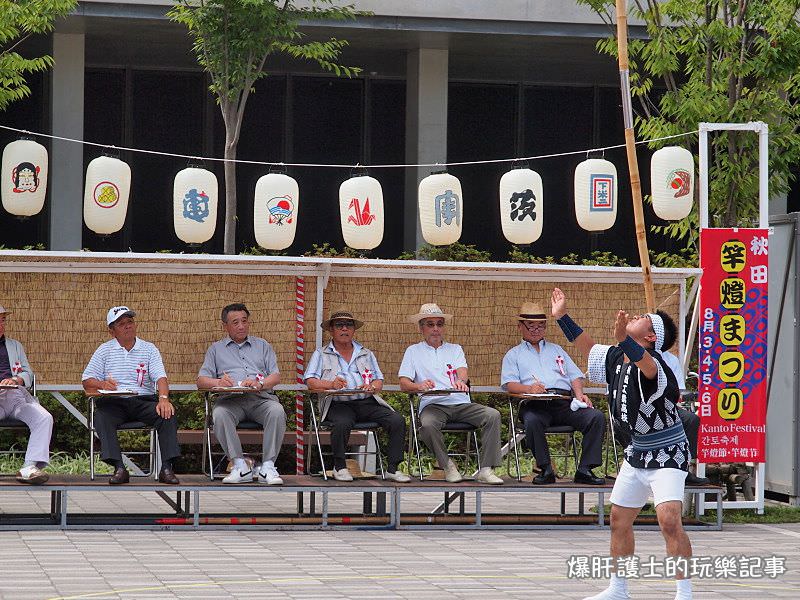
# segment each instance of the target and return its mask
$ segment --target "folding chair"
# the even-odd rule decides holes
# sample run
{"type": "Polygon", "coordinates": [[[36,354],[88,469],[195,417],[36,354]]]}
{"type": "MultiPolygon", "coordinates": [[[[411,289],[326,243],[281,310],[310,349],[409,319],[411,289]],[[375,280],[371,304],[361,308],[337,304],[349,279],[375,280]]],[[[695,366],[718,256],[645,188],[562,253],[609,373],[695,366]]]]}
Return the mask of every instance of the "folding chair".
{"type": "MultiPolygon", "coordinates": [[[[145,451],[123,451],[123,455],[128,457],[132,456],[147,455],[149,460],[147,471],[142,471],[141,476],[147,477],[152,476],[155,480],[158,477],[157,470],[159,459],[159,452],[157,440],[157,433],[154,427],[139,421],[132,421],[120,424],[117,428],[117,432],[124,431],[145,431],[149,432],[149,450],[145,451]]],[[[90,445],[90,454],[89,458],[90,466],[90,480],[95,480],[95,437],[99,437],[95,429],[94,420],[96,405],[96,401],[100,398],[93,396],[89,396],[89,421],[90,445]]]]}
{"type": "MultiPolygon", "coordinates": [[[[468,423],[451,421],[446,424],[442,429],[442,433],[462,433],[466,435],[465,451],[462,453],[452,453],[448,452],[448,457],[462,457],[468,463],[473,453],[479,470],[481,468],[479,447],[477,433],[477,427],[468,423]],[[474,452],[470,448],[470,441],[474,442],[474,452]]],[[[415,405],[415,398],[420,397],[416,394],[409,394],[409,402],[411,418],[411,425],[412,435],[409,441],[410,446],[413,440],[414,448],[416,455],[419,472],[419,479],[423,481],[424,475],[422,467],[420,447],[417,430],[418,414],[418,401],[415,405]]],[[[411,455],[411,447],[409,447],[409,458],[411,455]]]]}
{"type": "MultiPolygon", "coordinates": [[[[220,394],[209,391],[206,391],[204,400],[205,422],[205,434],[203,440],[201,471],[212,479],[224,477],[225,469],[220,466],[225,460],[225,453],[215,453],[224,458],[219,463],[216,476],[214,466],[214,453],[212,447],[211,433],[213,429],[213,412],[211,408],[212,401],[212,397],[220,394]]],[[[240,421],[237,426],[237,430],[262,431],[264,426],[254,421],[240,421]]],[[[230,395],[232,392],[224,392],[225,395],[230,395]]]]}
{"type": "MultiPolygon", "coordinates": [[[[375,451],[369,450],[369,443],[364,450],[345,452],[345,456],[358,456],[362,457],[371,456],[376,456],[378,463],[381,478],[385,480],[385,472],[383,464],[382,455],[379,439],[377,432],[381,426],[376,422],[356,422],[353,426],[351,430],[364,431],[367,433],[367,442],[369,442],[369,436],[371,435],[375,445],[375,451]]],[[[317,419],[314,398],[309,403],[311,411],[312,421],[312,425],[314,432],[316,445],[320,460],[323,478],[326,482],[328,479],[327,472],[324,461],[324,456],[319,432],[320,428],[329,429],[331,424],[326,421],[319,423],[317,419]]]]}

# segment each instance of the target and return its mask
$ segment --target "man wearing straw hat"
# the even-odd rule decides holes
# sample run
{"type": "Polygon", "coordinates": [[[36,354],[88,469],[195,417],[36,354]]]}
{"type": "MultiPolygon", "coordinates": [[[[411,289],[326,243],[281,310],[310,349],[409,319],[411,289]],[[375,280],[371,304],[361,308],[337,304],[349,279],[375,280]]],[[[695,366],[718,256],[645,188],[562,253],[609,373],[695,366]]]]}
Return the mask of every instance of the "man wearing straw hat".
{"type": "Polygon", "coordinates": [[[564,398],[538,399],[526,401],[520,408],[520,418],[524,424],[527,443],[534,455],[540,473],[533,478],[533,483],[538,485],[555,483],[556,479],[552,466],[545,431],[550,426],[567,425],[582,433],[582,448],[581,457],[574,478],[575,483],[594,485],[602,485],[605,479],[595,476],[591,469],[602,464],[602,444],[605,431],[605,418],[602,412],[594,408],[588,396],[583,393],[583,374],[562,347],[545,339],[547,317],[544,311],[537,303],[524,302],[516,318],[522,342],[508,351],[503,359],[501,375],[501,386],[512,394],[558,394],[564,398]]]}
{"type": "Polygon", "coordinates": [[[25,388],[31,386],[33,375],[23,345],[18,341],[5,336],[5,328],[10,312],[0,305],[0,385],[5,386],[0,391],[0,420],[10,418],[22,421],[30,428],[30,435],[23,465],[16,477],[19,482],[37,485],[48,481],[48,476],[42,469],[49,463],[49,448],[53,425],[52,417],[25,388]]]}
{"type": "Polygon", "coordinates": [[[96,349],[82,375],[82,383],[85,391],[90,394],[104,391],[131,390],[131,395],[107,397],[97,402],[94,424],[102,446],[101,459],[114,467],[115,471],[108,481],[113,485],[129,483],[129,474],[123,463],[117,432],[118,425],[132,421],[140,421],[156,429],[162,461],[162,465],[158,478],[159,482],[176,485],[180,483],[173,470],[173,460],[181,455],[177,440],[177,421],[174,407],[170,401],[167,375],[160,352],[155,345],[137,337],[136,312],[125,306],[116,306],[109,309],[106,319],[108,330],[112,339],[102,344],[96,349]]]}
{"type": "Polygon", "coordinates": [[[420,402],[420,437],[436,457],[438,464],[444,470],[446,481],[453,483],[461,481],[462,477],[455,464],[448,456],[441,429],[449,422],[464,422],[480,428],[482,432],[481,455],[481,467],[475,475],[475,481],[496,485],[504,483],[494,472],[492,468],[501,464],[500,438],[501,418],[497,409],[471,402],[469,395],[467,362],[461,345],[444,342],[445,324],[452,319],[452,315],[444,313],[436,303],[422,304],[418,313],[409,317],[410,322],[417,323],[424,340],[406,349],[399,371],[400,389],[405,392],[418,393],[436,389],[452,389],[460,391],[446,395],[422,396],[420,402]]]}
{"type": "Polygon", "coordinates": [[[341,310],[332,313],[330,317],[322,323],[322,328],[331,334],[331,342],[322,349],[315,350],[304,375],[305,382],[310,390],[317,391],[336,389],[363,389],[365,393],[342,397],[320,395],[319,407],[321,420],[331,422],[331,443],[334,461],[333,476],[338,481],[352,481],[353,477],[346,465],[346,445],[354,423],[361,421],[377,422],[387,433],[389,438],[387,479],[401,483],[410,482],[410,477],[397,468],[403,457],[405,434],[405,418],[394,411],[377,393],[381,391],[384,378],[374,354],[353,339],[355,331],[363,326],[363,321],[357,320],[350,311],[341,310]]]}
{"type": "Polygon", "coordinates": [[[223,395],[215,401],[212,416],[215,436],[233,465],[230,473],[223,479],[223,483],[232,484],[252,482],[254,478],[253,470],[245,459],[236,428],[242,420],[251,420],[263,425],[262,460],[257,476],[258,482],[270,485],[282,485],[283,481],[276,468],[275,462],[282,446],[286,427],[286,416],[284,408],[272,390],[280,381],[276,355],[271,345],[265,339],[249,335],[250,313],[245,304],[235,303],[223,307],[221,314],[222,328],[226,333],[225,337],[213,343],[207,351],[197,378],[197,388],[228,387],[240,386],[249,390],[243,394],[223,395]]]}
{"type": "MultiPolygon", "coordinates": [[[[574,343],[580,351],[588,356],[589,378],[593,381],[607,381],[613,416],[629,432],[632,441],[624,450],[625,460],[614,484],[611,496],[611,555],[613,562],[632,556],[635,548],[633,524],[648,497],[652,494],[659,525],[666,544],[667,554],[675,561],[677,575],[675,600],[688,600],[692,598],[691,582],[679,565],[689,561],[692,554],[691,543],[682,525],[682,507],[685,479],[691,454],[688,441],[676,408],[680,396],[675,376],[664,361],[659,349],[670,346],[677,334],[676,326],[670,317],[662,311],[631,317],[623,310],[618,310],[612,334],[618,345],[612,346],[598,344],[568,316],[566,296],[556,287],[552,294],[552,313],[568,340],[574,343]]],[[[629,600],[627,579],[614,572],[608,588],[587,600],[629,600]]]]}

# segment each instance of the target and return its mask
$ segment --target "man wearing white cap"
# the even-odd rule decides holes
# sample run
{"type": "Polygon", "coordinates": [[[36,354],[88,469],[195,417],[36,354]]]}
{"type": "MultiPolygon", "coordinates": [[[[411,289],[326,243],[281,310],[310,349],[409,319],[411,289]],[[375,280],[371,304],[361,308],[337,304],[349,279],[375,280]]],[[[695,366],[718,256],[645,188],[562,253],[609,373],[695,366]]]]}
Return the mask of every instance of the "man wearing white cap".
{"type": "Polygon", "coordinates": [[[7,386],[0,390],[0,420],[10,418],[24,422],[31,431],[23,465],[16,477],[19,482],[37,485],[48,481],[48,476],[42,469],[49,463],[49,448],[53,425],[52,417],[25,388],[31,386],[33,375],[23,345],[18,341],[4,336],[9,311],[0,305],[0,385],[7,386]]]}
{"type": "Polygon", "coordinates": [[[103,390],[130,390],[130,395],[109,397],[98,399],[94,422],[102,446],[101,459],[116,469],[108,482],[113,485],[129,483],[129,474],[123,463],[116,428],[124,422],[139,421],[156,428],[162,461],[162,467],[158,477],[162,483],[175,484],[180,483],[173,470],[173,460],[180,455],[177,439],[177,421],[174,407],[169,400],[169,390],[167,376],[160,353],[154,344],[140,339],[136,335],[135,312],[126,306],[115,306],[108,311],[106,322],[112,339],[100,345],[91,358],[82,376],[82,383],[85,391],[90,394],[96,394],[103,390]]]}
{"type": "Polygon", "coordinates": [[[434,389],[454,389],[462,392],[445,395],[422,396],[420,402],[420,437],[435,455],[439,466],[444,469],[446,481],[454,483],[462,480],[462,476],[453,462],[448,456],[441,429],[449,422],[463,422],[481,428],[481,467],[475,476],[477,482],[497,485],[504,482],[493,472],[492,468],[501,464],[500,437],[501,417],[499,412],[494,408],[472,403],[468,394],[468,367],[461,345],[444,342],[444,328],[453,315],[443,313],[436,303],[423,304],[418,314],[409,317],[410,322],[417,323],[424,340],[406,349],[399,371],[400,389],[405,392],[418,393],[434,389]]]}
{"type": "Polygon", "coordinates": [[[547,316],[537,303],[524,302],[517,317],[518,327],[522,342],[508,351],[503,360],[501,374],[501,386],[512,394],[559,394],[562,398],[528,400],[521,405],[519,415],[524,425],[527,443],[534,455],[540,473],[533,478],[533,483],[538,485],[555,483],[556,479],[552,466],[545,431],[550,426],[568,425],[582,433],[582,449],[580,462],[576,467],[574,482],[591,485],[602,485],[605,479],[595,476],[591,469],[602,464],[602,444],[605,432],[605,418],[602,412],[594,408],[588,396],[583,393],[583,374],[563,348],[557,344],[545,339],[547,316]]]}
{"type": "MultiPolygon", "coordinates": [[[[634,555],[634,520],[651,494],[668,555],[674,559],[689,562],[692,552],[691,544],[682,524],[682,507],[685,479],[691,454],[688,441],[677,411],[680,394],[674,374],[667,366],[659,351],[664,345],[665,339],[676,338],[676,326],[670,317],[662,311],[631,317],[623,309],[617,312],[613,334],[617,346],[599,345],[568,316],[565,294],[556,287],[552,294],[552,313],[568,340],[574,342],[579,351],[588,356],[589,378],[593,381],[604,381],[608,384],[609,400],[615,420],[630,433],[632,442],[624,450],[625,460],[616,480],[611,495],[611,554],[613,562],[634,555]]],[[[584,600],[630,600],[626,579],[612,572],[610,586],[600,593],[584,600]]],[[[691,582],[684,571],[678,569],[675,600],[690,600],[692,596],[691,582]]]]}

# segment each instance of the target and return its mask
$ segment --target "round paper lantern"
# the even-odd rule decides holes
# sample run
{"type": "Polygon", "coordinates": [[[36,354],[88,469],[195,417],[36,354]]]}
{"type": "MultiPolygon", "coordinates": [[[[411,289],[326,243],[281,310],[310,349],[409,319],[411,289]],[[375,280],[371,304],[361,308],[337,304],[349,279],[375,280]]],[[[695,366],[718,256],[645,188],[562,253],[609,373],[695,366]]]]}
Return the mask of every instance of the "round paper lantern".
{"type": "Polygon", "coordinates": [[[351,177],[341,184],[339,192],[340,217],[343,236],[346,245],[352,248],[366,250],[373,249],[379,245],[383,239],[384,225],[384,212],[382,187],[376,179],[368,176],[351,177]]]}
{"type": "Polygon", "coordinates": [[[692,153],[685,148],[674,146],[661,148],[653,154],[651,161],[651,190],[654,212],[661,218],[667,220],[680,220],[688,216],[691,210],[694,196],[694,161],[692,153]]]}
{"type": "Polygon", "coordinates": [[[18,140],[8,144],[3,151],[2,160],[2,204],[6,211],[17,216],[32,216],[38,214],[43,208],[46,192],[48,168],[48,156],[46,148],[42,145],[31,140],[18,140]]]}
{"type": "Polygon", "coordinates": [[[422,235],[428,244],[440,246],[455,243],[460,237],[462,229],[463,207],[461,184],[457,177],[447,173],[438,173],[426,177],[419,183],[418,196],[418,209],[422,235]]]}
{"type": "Polygon", "coordinates": [[[130,166],[124,161],[106,156],[101,156],[92,160],[87,167],[84,197],[84,220],[88,228],[99,234],[109,234],[117,232],[123,227],[127,211],[131,180],[131,173],[130,166]]]}
{"type": "Polygon", "coordinates": [[[500,211],[503,234],[512,244],[529,244],[539,239],[542,231],[543,200],[543,187],[540,175],[532,170],[526,169],[514,169],[506,173],[501,177],[499,188],[500,211]]]}
{"type": "Polygon", "coordinates": [[[296,230],[299,201],[299,190],[297,181],[288,175],[277,173],[271,173],[261,177],[256,183],[254,209],[254,228],[256,240],[259,246],[266,249],[277,250],[285,249],[293,243],[296,230]]]}
{"type": "Polygon", "coordinates": [[[574,193],[576,217],[579,225],[584,229],[590,231],[600,231],[608,229],[614,225],[617,211],[617,172],[613,163],[603,159],[587,159],[577,166],[574,176],[574,193]]]}
{"type": "Polygon", "coordinates": [[[218,184],[216,176],[210,171],[205,169],[190,167],[178,172],[175,177],[173,190],[174,224],[176,234],[179,239],[190,244],[198,244],[208,241],[214,234],[217,217],[218,184]]]}

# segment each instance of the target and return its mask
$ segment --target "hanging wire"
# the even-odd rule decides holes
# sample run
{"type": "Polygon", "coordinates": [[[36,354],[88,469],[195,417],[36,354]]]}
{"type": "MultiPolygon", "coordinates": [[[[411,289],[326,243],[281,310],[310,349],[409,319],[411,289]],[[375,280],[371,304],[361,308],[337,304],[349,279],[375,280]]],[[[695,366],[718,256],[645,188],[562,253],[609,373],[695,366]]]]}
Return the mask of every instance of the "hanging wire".
{"type": "MultiPolygon", "coordinates": [[[[513,163],[517,161],[530,161],[576,155],[586,154],[621,148],[625,148],[625,144],[620,144],[589,149],[533,156],[471,161],[406,164],[376,164],[372,165],[346,164],[296,163],[258,161],[210,157],[173,153],[120,146],[114,146],[26,130],[0,125],[0,129],[28,135],[75,143],[102,148],[114,148],[119,151],[125,151],[198,161],[219,162],[232,162],[238,164],[257,165],[275,167],[342,168],[346,169],[399,168],[435,168],[437,172],[446,172],[447,166],[459,166],[504,163],[513,163]]],[[[699,129],[687,132],[639,141],[635,144],[645,144],[699,134],[699,129]]]]}

